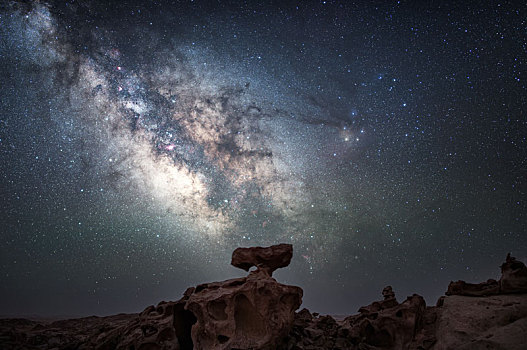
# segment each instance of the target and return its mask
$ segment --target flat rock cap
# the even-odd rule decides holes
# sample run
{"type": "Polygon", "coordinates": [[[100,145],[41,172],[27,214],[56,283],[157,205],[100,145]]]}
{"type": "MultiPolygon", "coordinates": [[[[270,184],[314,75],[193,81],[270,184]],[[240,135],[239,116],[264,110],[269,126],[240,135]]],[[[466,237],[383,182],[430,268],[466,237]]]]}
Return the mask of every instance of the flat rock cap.
{"type": "Polygon", "coordinates": [[[276,269],[288,266],[292,258],[293,252],[293,246],[290,244],[280,244],[267,247],[260,247],[238,248],[233,251],[231,264],[236,267],[240,268],[247,271],[253,266],[257,267],[259,271],[264,271],[271,276],[276,269]]]}

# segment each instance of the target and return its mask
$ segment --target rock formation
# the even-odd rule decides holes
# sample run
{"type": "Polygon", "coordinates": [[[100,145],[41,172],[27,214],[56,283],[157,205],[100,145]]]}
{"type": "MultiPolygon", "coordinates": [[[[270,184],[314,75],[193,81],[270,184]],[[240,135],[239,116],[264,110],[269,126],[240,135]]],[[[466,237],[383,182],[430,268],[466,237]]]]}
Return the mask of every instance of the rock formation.
{"type": "Polygon", "coordinates": [[[484,296],[495,295],[500,293],[500,286],[499,282],[493,279],[490,279],[485,282],[482,282],[478,284],[467,283],[467,282],[461,280],[454,282],[450,282],[447,291],[444,293],[448,296],[453,295],[478,296],[484,296]]]}
{"type": "MultiPolygon", "coordinates": [[[[232,256],[232,265],[247,270],[252,266],[258,266],[257,270],[252,272],[246,277],[233,279],[221,282],[206,283],[187,289],[182,299],[176,302],[161,302],[157,307],[151,306],[144,310],[135,321],[124,331],[118,348],[179,349],[183,350],[200,349],[212,350],[217,349],[276,349],[288,334],[294,321],[295,313],[302,301],[302,288],[280,284],[270,276],[276,268],[288,266],[292,257],[292,245],[281,244],[269,247],[237,248],[232,256]]],[[[116,340],[105,340],[112,343],[116,340]]]]}
{"type": "Polygon", "coordinates": [[[289,286],[278,283],[270,277],[264,278],[254,273],[245,278],[235,279],[219,283],[212,283],[198,286],[187,302],[186,309],[192,312],[197,318],[197,322],[192,328],[192,337],[195,349],[276,349],[282,340],[289,332],[293,323],[296,309],[301,305],[302,291],[299,287],[289,286]]]}
{"type": "Polygon", "coordinates": [[[455,295],[444,297],[441,307],[435,308],[437,319],[434,332],[437,341],[432,350],[447,350],[451,349],[462,350],[504,349],[511,350],[526,350],[527,338],[527,294],[502,294],[485,297],[479,297],[455,295]]]}
{"type": "Polygon", "coordinates": [[[383,299],[360,308],[358,314],[337,321],[332,316],[321,316],[306,309],[294,313],[301,303],[302,291],[299,287],[287,286],[277,282],[270,276],[276,268],[289,265],[293,249],[289,244],[265,248],[238,248],[233,254],[232,264],[245,270],[253,266],[258,268],[246,277],[198,285],[187,289],[180,300],[173,302],[161,302],[156,306],[149,306],[140,314],[123,314],[106,317],[91,317],[46,323],[20,319],[0,319],[0,349],[53,349],[188,350],[192,349],[313,350],[327,349],[340,350],[406,349],[433,350],[503,349],[522,350],[527,342],[527,270],[524,264],[509,255],[502,266],[502,276],[499,281],[491,280],[478,284],[471,284],[461,281],[451,283],[446,294],[438,300],[437,306],[427,307],[423,298],[415,294],[399,304],[390,285],[382,290],[383,299]]]}
{"type": "Polygon", "coordinates": [[[510,256],[510,252],[506,258],[506,262],[501,265],[501,269],[502,275],[500,281],[500,289],[501,293],[527,293],[527,268],[523,262],[516,260],[516,258],[510,256]]]}
{"type": "Polygon", "coordinates": [[[527,268],[523,262],[517,260],[513,257],[511,257],[509,252],[506,258],[506,262],[501,265],[501,269],[502,275],[499,281],[491,279],[481,283],[477,284],[466,283],[465,281],[450,282],[447,291],[444,293],[448,296],[453,295],[476,296],[486,296],[502,294],[519,293],[527,293],[527,268]]]}
{"type": "Polygon", "coordinates": [[[383,289],[384,300],[359,308],[360,314],[347,317],[341,322],[337,322],[330,316],[317,317],[315,314],[311,315],[308,310],[304,309],[297,314],[290,341],[291,348],[296,350],[327,349],[418,349],[416,348],[427,349],[436,341],[433,335],[428,333],[425,328],[427,321],[425,317],[426,305],[423,298],[415,294],[400,304],[396,301],[391,285],[383,289]]]}
{"type": "Polygon", "coordinates": [[[231,264],[248,272],[251,267],[256,266],[258,272],[262,271],[271,276],[276,269],[288,266],[292,258],[293,252],[293,248],[291,244],[281,244],[263,248],[264,247],[237,248],[233,253],[232,256],[231,264]]]}

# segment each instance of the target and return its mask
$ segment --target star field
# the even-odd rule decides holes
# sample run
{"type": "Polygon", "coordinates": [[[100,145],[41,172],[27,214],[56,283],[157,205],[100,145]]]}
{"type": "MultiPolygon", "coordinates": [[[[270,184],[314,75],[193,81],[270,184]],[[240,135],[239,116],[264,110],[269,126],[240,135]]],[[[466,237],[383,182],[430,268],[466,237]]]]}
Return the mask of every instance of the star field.
{"type": "Polygon", "coordinates": [[[527,261],[527,162],[527,66],[526,7],[514,2],[443,2],[434,4],[407,1],[363,2],[332,1],[270,2],[209,1],[159,2],[10,2],[0,5],[0,235],[0,314],[82,315],[136,312],[161,300],[176,300],[188,286],[245,274],[229,265],[231,252],[239,246],[293,243],[294,257],[290,267],[276,272],[277,280],[304,288],[304,306],[323,313],[348,314],[377,298],[385,285],[392,285],[399,299],[417,292],[433,305],[451,280],[483,281],[495,277],[506,253],[527,261]]]}

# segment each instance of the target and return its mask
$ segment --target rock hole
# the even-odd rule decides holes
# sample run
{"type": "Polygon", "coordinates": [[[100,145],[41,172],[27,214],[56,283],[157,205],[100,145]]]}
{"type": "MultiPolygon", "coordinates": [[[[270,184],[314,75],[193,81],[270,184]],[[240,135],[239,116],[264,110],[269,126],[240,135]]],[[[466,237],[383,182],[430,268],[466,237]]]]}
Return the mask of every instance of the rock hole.
{"type": "Polygon", "coordinates": [[[396,312],[396,317],[402,317],[403,315],[401,310],[400,310],[396,312]]]}
{"type": "Polygon", "coordinates": [[[157,328],[151,325],[142,325],[141,328],[142,332],[144,337],[148,337],[158,332],[157,328]]]}
{"type": "Polygon", "coordinates": [[[193,313],[189,311],[184,309],[184,304],[176,304],[174,307],[174,314],[173,323],[175,330],[176,336],[178,340],[181,350],[193,350],[193,343],[191,335],[192,326],[198,321],[193,313]]]}
{"type": "Polygon", "coordinates": [[[222,344],[226,343],[229,339],[230,338],[224,335],[218,335],[217,338],[220,344],[222,344]]]}
{"type": "Polygon", "coordinates": [[[225,311],[226,305],[225,301],[221,300],[219,301],[215,300],[211,300],[207,305],[207,310],[209,314],[213,319],[218,320],[225,320],[229,317],[228,316],[225,311]]]}

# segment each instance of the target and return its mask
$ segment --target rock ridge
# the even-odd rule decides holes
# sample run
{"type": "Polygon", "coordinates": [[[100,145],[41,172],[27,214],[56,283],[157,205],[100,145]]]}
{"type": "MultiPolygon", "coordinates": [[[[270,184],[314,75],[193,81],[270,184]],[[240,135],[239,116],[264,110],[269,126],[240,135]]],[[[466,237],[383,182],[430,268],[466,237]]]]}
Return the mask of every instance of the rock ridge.
{"type": "Polygon", "coordinates": [[[187,289],[178,301],[164,301],[148,307],[140,314],[123,314],[106,317],[91,317],[46,323],[22,319],[0,319],[0,349],[11,349],[188,350],[192,349],[223,350],[318,350],[322,349],[345,350],[404,349],[435,350],[502,349],[517,350],[524,349],[527,342],[527,269],[524,263],[508,255],[501,267],[502,276],[499,281],[491,280],[477,284],[460,281],[450,283],[446,295],[440,298],[435,306],[427,306],[423,298],[415,293],[399,303],[391,285],[382,289],[382,299],[360,308],[357,314],[337,320],[328,315],[322,316],[305,309],[295,312],[301,305],[303,293],[302,288],[281,284],[271,277],[276,268],[289,266],[294,248],[290,245],[282,244],[269,247],[238,248],[233,253],[231,264],[247,271],[256,266],[247,276],[219,282],[204,283],[187,289]]]}

